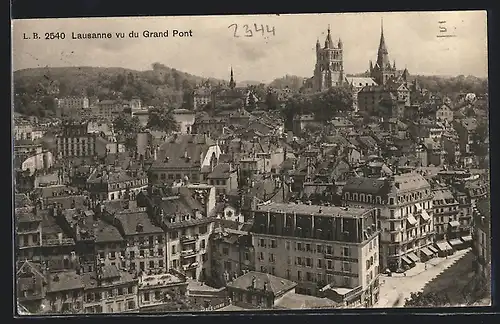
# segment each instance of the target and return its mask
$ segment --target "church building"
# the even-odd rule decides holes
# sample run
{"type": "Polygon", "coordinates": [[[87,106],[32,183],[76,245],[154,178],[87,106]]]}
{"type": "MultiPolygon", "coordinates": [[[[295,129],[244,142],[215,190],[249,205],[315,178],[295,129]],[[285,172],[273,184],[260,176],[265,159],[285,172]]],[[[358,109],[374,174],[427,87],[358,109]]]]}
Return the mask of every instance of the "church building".
{"type": "Polygon", "coordinates": [[[343,44],[340,37],[336,45],[332,40],[329,26],[328,29],[326,39],[323,47],[322,48],[318,38],[316,45],[316,63],[314,73],[312,80],[312,87],[315,92],[325,91],[329,88],[342,85],[344,78],[343,55],[343,44]]]}

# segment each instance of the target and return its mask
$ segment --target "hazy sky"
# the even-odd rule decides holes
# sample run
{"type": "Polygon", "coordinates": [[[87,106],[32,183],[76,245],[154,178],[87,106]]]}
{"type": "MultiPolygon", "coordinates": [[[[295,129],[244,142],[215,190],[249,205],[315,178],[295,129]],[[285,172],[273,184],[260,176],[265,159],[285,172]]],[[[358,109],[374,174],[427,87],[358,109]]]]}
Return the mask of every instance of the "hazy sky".
{"type": "Polygon", "coordinates": [[[411,74],[466,75],[487,76],[487,34],[486,11],[459,11],[455,12],[369,13],[284,15],[164,17],[43,19],[35,20],[14,20],[13,25],[13,70],[35,67],[86,66],[121,67],[141,70],[150,69],[152,63],[158,62],[173,68],[200,76],[227,79],[231,64],[234,69],[236,81],[251,80],[267,82],[287,74],[312,77],[315,61],[315,44],[318,37],[323,45],[328,25],[330,25],[333,39],[341,37],[344,45],[344,69],[346,73],[360,73],[368,68],[370,59],[375,60],[379,43],[381,18],[383,18],[384,33],[391,61],[395,59],[397,67],[402,68],[406,66],[411,74]],[[135,31],[142,35],[143,30],[162,31],[167,30],[192,30],[193,37],[183,38],[174,37],[162,38],[128,38],[129,32],[135,31]],[[254,31],[252,37],[233,37],[234,28],[227,28],[233,23],[238,24],[238,34],[244,35],[243,25],[268,25],[270,31],[274,25],[275,35],[266,32],[264,36],[254,31]],[[72,33],[113,32],[113,39],[77,40],[70,39],[72,33]],[[65,32],[65,40],[43,40],[44,32],[65,32]],[[439,21],[446,21],[445,28],[457,37],[439,37],[439,21]],[[38,40],[23,40],[23,33],[30,36],[35,31],[43,38],[38,40]],[[127,36],[123,39],[116,39],[115,32],[124,32],[127,36]]]}

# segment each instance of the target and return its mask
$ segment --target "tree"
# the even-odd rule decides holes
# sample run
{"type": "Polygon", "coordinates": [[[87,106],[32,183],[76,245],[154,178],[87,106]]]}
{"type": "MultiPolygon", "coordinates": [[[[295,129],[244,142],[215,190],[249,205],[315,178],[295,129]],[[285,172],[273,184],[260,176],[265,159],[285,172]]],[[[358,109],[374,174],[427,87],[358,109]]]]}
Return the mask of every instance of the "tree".
{"type": "Polygon", "coordinates": [[[172,111],[165,108],[152,108],[149,113],[149,117],[147,127],[154,130],[164,131],[168,133],[179,130],[179,125],[173,116],[172,111]]]}
{"type": "Polygon", "coordinates": [[[120,133],[121,134],[133,134],[135,135],[140,129],[141,128],[139,119],[136,116],[132,117],[129,115],[120,115],[113,120],[113,124],[114,130],[120,133]]]}
{"type": "Polygon", "coordinates": [[[412,292],[409,299],[408,297],[405,302],[405,307],[440,307],[449,305],[450,301],[446,293],[436,292],[423,293],[421,292],[416,293],[412,292]]]}
{"type": "Polygon", "coordinates": [[[333,87],[325,91],[315,95],[315,112],[320,119],[328,120],[335,116],[336,114],[351,111],[353,107],[353,101],[352,92],[346,87],[333,87]]]}
{"type": "Polygon", "coordinates": [[[279,102],[277,96],[275,92],[269,91],[266,96],[265,99],[265,103],[268,109],[270,110],[274,110],[278,109],[279,102]]]}

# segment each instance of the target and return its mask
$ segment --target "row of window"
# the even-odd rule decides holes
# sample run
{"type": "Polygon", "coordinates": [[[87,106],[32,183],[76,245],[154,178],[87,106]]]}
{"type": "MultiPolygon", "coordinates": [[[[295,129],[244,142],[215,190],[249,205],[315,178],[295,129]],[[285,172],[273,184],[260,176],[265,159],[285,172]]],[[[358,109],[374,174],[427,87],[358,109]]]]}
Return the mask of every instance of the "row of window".
{"type": "Polygon", "coordinates": [[[129,294],[134,294],[134,288],[131,286],[127,286],[129,287],[124,287],[114,288],[107,290],[106,290],[99,292],[89,292],[85,294],[84,302],[98,302],[105,299],[117,297],[129,294]]]}
{"type": "MultiPolygon", "coordinates": [[[[171,253],[172,255],[176,255],[178,251],[177,246],[178,246],[177,244],[173,244],[171,247],[171,253]]],[[[206,243],[205,239],[202,239],[200,242],[199,249],[202,250],[206,248],[206,243]]]]}

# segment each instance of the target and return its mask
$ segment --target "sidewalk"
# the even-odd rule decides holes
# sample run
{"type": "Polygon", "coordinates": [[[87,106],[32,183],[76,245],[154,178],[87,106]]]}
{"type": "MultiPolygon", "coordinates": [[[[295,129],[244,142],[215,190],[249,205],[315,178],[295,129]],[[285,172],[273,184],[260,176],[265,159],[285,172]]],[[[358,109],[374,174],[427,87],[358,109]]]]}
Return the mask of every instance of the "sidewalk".
{"type": "Polygon", "coordinates": [[[434,267],[439,265],[447,260],[460,258],[468,252],[472,248],[468,248],[463,250],[459,250],[452,255],[445,257],[436,257],[431,259],[426,262],[417,262],[414,267],[410,269],[403,273],[392,273],[392,277],[413,277],[418,275],[434,267]]]}
{"type": "Polygon", "coordinates": [[[380,280],[380,289],[379,302],[373,307],[378,308],[403,307],[405,299],[409,297],[412,292],[417,292],[422,291],[426,284],[435,278],[445,270],[451,266],[469,252],[470,248],[469,249],[458,251],[453,255],[446,258],[436,258],[427,262],[427,270],[425,270],[425,264],[421,263],[411,270],[414,271],[406,275],[400,274],[390,277],[385,275],[381,275],[380,280]]]}

